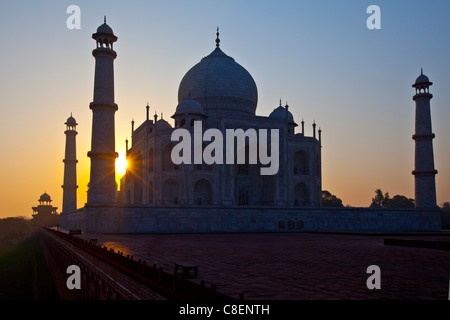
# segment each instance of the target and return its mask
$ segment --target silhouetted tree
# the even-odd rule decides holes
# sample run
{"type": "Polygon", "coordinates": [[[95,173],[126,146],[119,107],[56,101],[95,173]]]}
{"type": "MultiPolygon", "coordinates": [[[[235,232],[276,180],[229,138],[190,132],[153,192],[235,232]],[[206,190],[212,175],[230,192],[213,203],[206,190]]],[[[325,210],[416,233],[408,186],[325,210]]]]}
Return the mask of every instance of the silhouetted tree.
{"type": "Polygon", "coordinates": [[[380,190],[382,189],[376,189],[375,192],[376,194],[374,198],[372,198],[372,202],[370,206],[372,208],[379,208],[383,207],[384,196],[382,191],[380,190]]]}
{"type": "Polygon", "coordinates": [[[5,245],[16,244],[21,241],[22,241],[28,237],[36,230],[31,224],[30,220],[23,217],[10,217],[6,218],[0,219],[0,245],[5,245]]]}
{"type": "Polygon", "coordinates": [[[442,204],[441,208],[446,211],[450,211],[450,202],[446,202],[442,204]]]}
{"type": "Polygon", "coordinates": [[[375,191],[376,194],[374,198],[372,198],[372,202],[370,206],[372,208],[415,208],[415,201],[402,195],[395,195],[392,199],[387,191],[384,195],[380,188],[375,191]]]}
{"type": "Polygon", "coordinates": [[[441,205],[442,219],[442,229],[450,229],[450,202],[446,202],[441,205]]]}
{"type": "Polygon", "coordinates": [[[384,207],[389,208],[413,208],[415,207],[415,203],[414,199],[411,199],[401,195],[396,195],[391,199],[385,199],[385,203],[384,207]]]}
{"type": "Polygon", "coordinates": [[[392,207],[390,205],[392,199],[391,199],[389,194],[387,191],[384,195],[384,199],[382,201],[382,207],[384,208],[388,208],[392,207]]]}
{"type": "Polygon", "coordinates": [[[322,193],[322,206],[325,207],[344,207],[341,199],[330,193],[329,191],[323,190],[322,193]]]}

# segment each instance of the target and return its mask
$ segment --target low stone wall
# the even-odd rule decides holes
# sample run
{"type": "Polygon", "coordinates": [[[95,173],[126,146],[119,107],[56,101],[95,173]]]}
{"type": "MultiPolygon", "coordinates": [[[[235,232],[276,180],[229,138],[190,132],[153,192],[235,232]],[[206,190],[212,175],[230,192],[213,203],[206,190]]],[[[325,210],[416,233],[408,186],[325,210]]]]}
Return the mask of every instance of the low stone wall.
{"type": "Polygon", "coordinates": [[[225,301],[235,300],[236,299],[217,291],[217,285],[200,280],[200,284],[191,281],[179,273],[175,274],[163,270],[162,266],[148,265],[142,259],[134,260],[132,256],[124,256],[122,252],[96,244],[85,239],[52,229],[42,228],[40,232],[41,243],[51,272],[53,276],[60,297],[65,300],[173,300],[177,301],[186,300],[200,301],[204,300],[225,301]],[[81,290],[69,290],[66,284],[67,274],[66,270],[69,265],[74,265],[80,268],[80,280],[81,290]]]}
{"type": "Polygon", "coordinates": [[[61,214],[60,228],[107,233],[219,233],[242,232],[347,232],[380,233],[437,231],[441,231],[441,218],[439,210],[405,209],[340,208],[307,208],[255,207],[251,208],[237,207],[168,207],[124,206],[115,205],[111,206],[87,206],[72,213],[61,214]]]}

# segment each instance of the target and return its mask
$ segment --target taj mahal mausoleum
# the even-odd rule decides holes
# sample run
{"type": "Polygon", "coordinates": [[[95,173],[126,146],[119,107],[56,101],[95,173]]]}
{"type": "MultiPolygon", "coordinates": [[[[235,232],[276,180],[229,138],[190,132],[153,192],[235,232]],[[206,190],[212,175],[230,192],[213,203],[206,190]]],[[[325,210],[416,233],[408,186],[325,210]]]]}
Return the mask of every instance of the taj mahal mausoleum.
{"type": "MultiPolygon", "coordinates": [[[[211,53],[202,59],[184,75],[178,89],[178,103],[169,121],[156,114],[150,116],[150,105],[146,106],[146,120],[136,126],[133,120],[131,141],[126,142],[127,171],[120,181],[120,192],[115,179],[115,161],[118,156],[115,147],[115,116],[119,108],[114,99],[114,61],[117,55],[113,47],[118,38],[107,24],[106,20],[92,36],[97,46],[92,51],[95,61],[94,98],[89,107],[92,111],[92,132],[91,149],[88,153],[90,168],[87,203],[81,208],[76,208],[77,198],[76,120],[71,116],[66,123],[66,144],[64,166],[63,205],[60,220],[60,228],[107,233],[220,233],[243,232],[328,232],[384,233],[441,231],[440,212],[436,204],[435,169],[434,164],[430,104],[432,96],[429,89],[432,83],[422,72],[413,85],[416,111],[416,131],[413,137],[415,145],[415,166],[414,171],[416,208],[406,209],[360,208],[334,208],[322,207],[322,130],[312,123],[312,136],[305,135],[305,121],[298,122],[290,111],[290,106],[280,102],[269,115],[257,115],[258,93],[256,82],[247,70],[221,49],[219,30],[211,53]],[[203,135],[209,130],[224,136],[231,130],[249,132],[253,129],[259,142],[262,130],[271,131],[267,147],[272,156],[277,155],[277,170],[275,174],[262,175],[261,170],[266,163],[251,161],[251,151],[261,149],[252,144],[250,135],[243,140],[244,160],[223,163],[213,162],[174,163],[172,153],[177,143],[171,138],[176,129],[194,135],[199,123],[203,135]],[[273,141],[273,132],[277,132],[276,146],[273,141]]],[[[210,142],[203,142],[192,146],[192,155],[198,147],[203,153],[211,149],[210,142]]]]}

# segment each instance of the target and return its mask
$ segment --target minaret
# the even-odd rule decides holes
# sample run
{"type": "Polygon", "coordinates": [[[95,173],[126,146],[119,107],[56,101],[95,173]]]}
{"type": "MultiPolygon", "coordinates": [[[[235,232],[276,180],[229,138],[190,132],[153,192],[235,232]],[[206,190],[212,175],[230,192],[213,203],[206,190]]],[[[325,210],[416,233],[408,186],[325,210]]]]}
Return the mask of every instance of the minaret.
{"type": "Polygon", "coordinates": [[[63,160],[64,164],[64,181],[62,186],[63,190],[63,202],[62,211],[63,213],[75,211],[77,208],[77,187],[76,165],[78,161],[76,158],[76,137],[77,133],[76,128],[77,124],[75,119],[71,115],[65,124],[66,128],[65,134],[66,136],[65,159],[63,160]]]}
{"type": "Polygon", "coordinates": [[[92,53],[96,60],[95,69],[94,99],[90,106],[93,114],[91,151],[87,153],[91,160],[91,168],[87,204],[103,203],[112,203],[116,201],[115,160],[119,155],[115,150],[115,129],[114,116],[119,107],[114,102],[114,73],[113,62],[117,55],[113,48],[113,44],[117,39],[112,30],[106,23],[106,16],[104,24],[99,27],[96,33],[91,36],[96,40],[96,48],[92,53]]]}
{"type": "Polygon", "coordinates": [[[415,134],[413,136],[415,143],[415,170],[412,172],[415,177],[415,203],[417,208],[433,208],[437,206],[436,195],[435,176],[437,173],[434,166],[433,145],[432,141],[436,137],[432,132],[430,102],[433,96],[429,92],[429,88],[432,84],[427,76],[423,75],[423,70],[413,86],[416,90],[416,94],[413,98],[416,104],[415,134]]]}

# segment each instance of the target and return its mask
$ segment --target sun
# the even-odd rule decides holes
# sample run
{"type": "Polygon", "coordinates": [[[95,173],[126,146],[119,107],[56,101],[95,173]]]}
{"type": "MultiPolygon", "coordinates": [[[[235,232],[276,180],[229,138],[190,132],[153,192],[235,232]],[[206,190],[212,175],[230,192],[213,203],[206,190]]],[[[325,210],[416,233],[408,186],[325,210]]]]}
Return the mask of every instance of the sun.
{"type": "Polygon", "coordinates": [[[125,154],[123,153],[119,153],[119,157],[116,159],[115,164],[116,173],[120,175],[122,175],[126,173],[126,169],[128,165],[125,154]]]}

